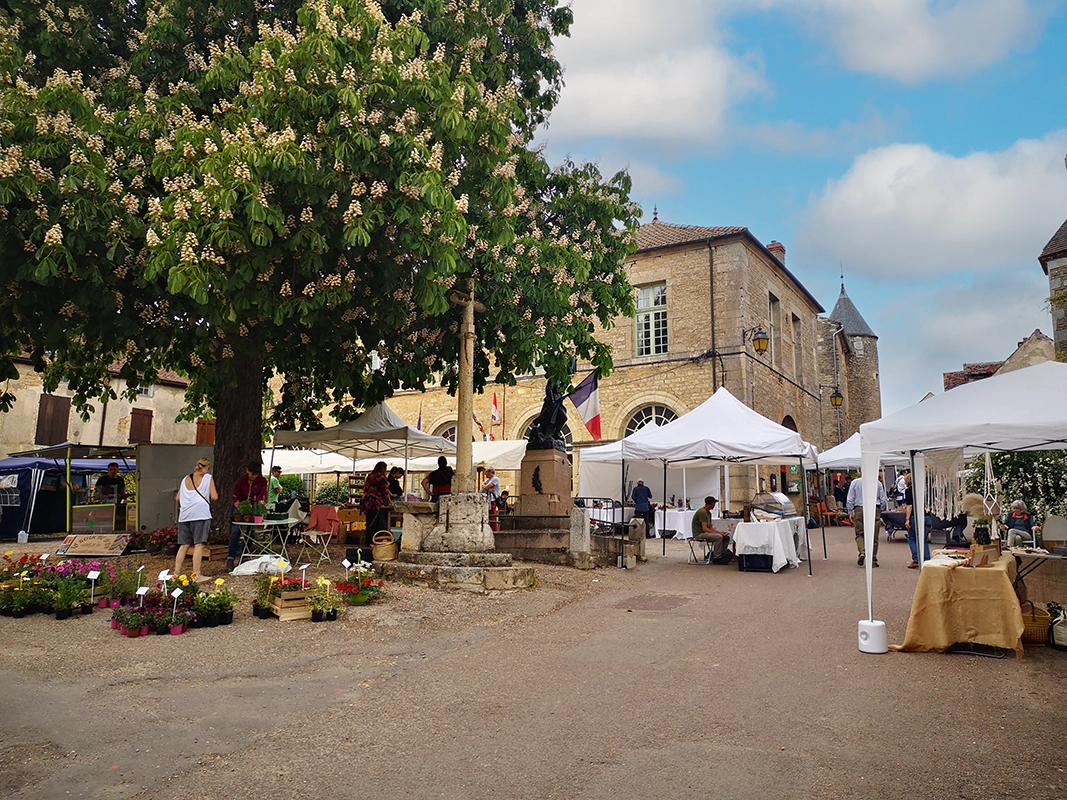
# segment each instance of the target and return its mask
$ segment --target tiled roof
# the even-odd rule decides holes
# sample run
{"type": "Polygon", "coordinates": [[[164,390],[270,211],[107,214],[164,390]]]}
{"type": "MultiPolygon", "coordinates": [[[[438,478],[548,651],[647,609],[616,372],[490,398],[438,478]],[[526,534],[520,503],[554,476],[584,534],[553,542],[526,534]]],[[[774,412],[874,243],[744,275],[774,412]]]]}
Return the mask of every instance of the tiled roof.
{"type": "Polygon", "coordinates": [[[637,236],[638,251],[642,250],[701,241],[727,235],[744,233],[747,229],[743,227],[709,227],[676,225],[664,223],[654,219],[651,223],[642,226],[638,229],[637,236]]]}
{"type": "Polygon", "coordinates": [[[1048,270],[1048,261],[1060,256],[1067,255],[1067,222],[1066,220],[1056,233],[1046,245],[1039,257],[1039,261],[1047,275],[1048,270]]]}
{"type": "Polygon", "coordinates": [[[1003,361],[990,362],[964,363],[963,370],[943,373],[943,380],[944,390],[947,391],[958,386],[986,378],[996,374],[1004,363],[1003,361]]]}
{"type": "Polygon", "coordinates": [[[843,332],[849,336],[861,336],[878,338],[866,322],[847,294],[843,284],[838,300],[829,316],[831,320],[840,324],[843,332]]]}

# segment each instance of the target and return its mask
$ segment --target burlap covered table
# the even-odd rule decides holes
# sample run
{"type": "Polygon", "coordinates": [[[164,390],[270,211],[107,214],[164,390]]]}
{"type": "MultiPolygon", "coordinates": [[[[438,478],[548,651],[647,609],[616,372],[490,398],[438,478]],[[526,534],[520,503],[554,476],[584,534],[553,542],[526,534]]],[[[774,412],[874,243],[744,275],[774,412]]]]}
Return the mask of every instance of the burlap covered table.
{"type": "Polygon", "coordinates": [[[922,570],[916,588],[904,643],[889,647],[893,650],[924,652],[943,651],[957,643],[973,643],[1014,650],[1018,658],[1022,657],[1023,649],[1021,638],[1024,629],[1020,605],[1013,589],[1016,566],[1014,557],[1006,552],[995,565],[985,568],[976,568],[928,564],[922,570]]]}

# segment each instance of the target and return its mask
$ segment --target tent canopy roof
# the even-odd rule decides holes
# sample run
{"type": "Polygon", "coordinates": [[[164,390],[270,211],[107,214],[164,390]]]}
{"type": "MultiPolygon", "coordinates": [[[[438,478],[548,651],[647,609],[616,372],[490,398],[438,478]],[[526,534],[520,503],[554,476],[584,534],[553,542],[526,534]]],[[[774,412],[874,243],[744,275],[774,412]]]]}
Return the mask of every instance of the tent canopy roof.
{"type": "Polygon", "coordinates": [[[408,425],[383,403],[365,411],[358,419],[318,431],[276,431],[275,436],[275,446],[320,448],[354,458],[381,456],[411,456],[455,453],[455,445],[448,440],[427,434],[408,425]]]}
{"type": "Polygon", "coordinates": [[[1067,364],[1048,361],[1033,366],[962,385],[884,418],[860,425],[861,453],[887,453],[962,448],[997,451],[1019,451],[1067,448],[1067,364]]]}
{"type": "MultiPolygon", "coordinates": [[[[0,473],[8,474],[28,469],[55,470],[65,471],[66,467],[66,458],[28,457],[11,457],[0,460],[0,473]]],[[[108,465],[115,459],[98,459],[81,458],[71,459],[70,466],[73,473],[106,473],[108,465]]],[[[135,466],[131,463],[118,462],[119,472],[134,472],[135,466]]]]}
{"type": "Polygon", "coordinates": [[[776,423],[744,405],[723,387],[692,411],[642,437],[643,429],[621,441],[596,448],[587,448],[581,452],[582,461],[656,460],[678,465],[708,461],[781,464],[799,458],[814,462],[817,451],[796,432],[776,423]]]}

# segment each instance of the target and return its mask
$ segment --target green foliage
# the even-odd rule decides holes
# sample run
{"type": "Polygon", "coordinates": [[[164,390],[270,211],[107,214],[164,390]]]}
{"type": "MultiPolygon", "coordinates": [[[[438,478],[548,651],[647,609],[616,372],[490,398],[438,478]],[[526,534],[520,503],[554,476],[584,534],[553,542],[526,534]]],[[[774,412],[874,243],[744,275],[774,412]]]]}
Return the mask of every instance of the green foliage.
{"type": "Polygon", "coordinates": [[[340,483],[330,480],[319,485],[316,490],[314,500],[314,505],[343,505],[348,502],[349,494],[349,488],[347,481],[340,483]]]}
{"type": "Polygon", "coordinates": [[[301,497],[305,496],[307,492],[307,488],[305,483],[299,475],[282,474],[279,479],[282,486],[281,496],[288,498],[299,496],[301,497]]]}
{"type": "MultiPolygon", "coordinates": [[[[1000,483],[999,497],[1002,508],[1006,511],[1014,500],[1022,499],[1039,522],[1050,514],[1067,514],[1067,466],[1064,462],[1067,450],[1008,453],[995,453],[991,455],[993,473],[1000,483]]],[[[984,456],[974,459],[971,465],[972,471],[966,481],[966,491],[981,493],[985,474],[984,456]]]]}
{"type": "Polygon", "coordinates": [[[80,411],[113,395],[106,369],[116,363],[131,392],[169,368],[189,377],[185,419],[217,410],[216,466],[223,495],[264,427],[317,426],[316,411],[329,404],[340,420],[402,388],[421,388],[434,381],[456,388],[459,310],[449,295],[469,287],[489,310],[477,323],[475,389],[543,367],[549,378],[566,383],[572,358],[585,359],[605,374],[611,367],[610,351],[591,336],[594,328],[634,309],[624,268],[637,218],[625,173],[605,180],[592,164],[549,167],[529,143],[559,96],[563,73],[551,53],[551,37],[566,34],[572,14],[555,0],[459,0],[320,1],[186,0],[163,4],[94,2],[53,6],[15,0],[0,7],[0,248],[5,260],[5,290],[0,294],[0,378],[12,373],[12,357],[28,352],[48,391],[65,379],[80,411]],[[263,421],[262,399],[271,375],[280,380],[271,419],[263,421]]]}

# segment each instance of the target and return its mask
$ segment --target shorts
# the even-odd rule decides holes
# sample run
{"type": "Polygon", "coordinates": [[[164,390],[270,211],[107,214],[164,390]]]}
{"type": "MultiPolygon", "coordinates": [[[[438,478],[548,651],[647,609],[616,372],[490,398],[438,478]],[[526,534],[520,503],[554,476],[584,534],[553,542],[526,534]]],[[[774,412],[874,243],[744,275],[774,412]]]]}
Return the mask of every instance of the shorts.
{"type": "Polygon", "coordinates": [[[177,538],[179,546],[195,544],[203,544],[207,542],[210,530],[211,519],[203,520],[182,521],[178,523],[177,538]]]}

